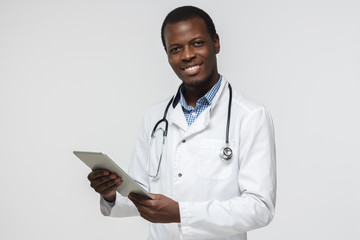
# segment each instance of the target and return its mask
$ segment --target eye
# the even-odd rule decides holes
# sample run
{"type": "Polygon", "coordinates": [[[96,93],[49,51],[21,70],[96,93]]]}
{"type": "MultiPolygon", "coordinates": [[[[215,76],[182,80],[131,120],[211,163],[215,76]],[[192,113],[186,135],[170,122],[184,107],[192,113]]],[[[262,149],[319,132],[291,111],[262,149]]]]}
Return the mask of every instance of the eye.
{"type": "Polygon", "coordinates": [[[192,44],[196,47],[200,47],[204,45],[204,41],[197,41],[192,44]]]}
{"type": "Polygon", "coordinates": [[[169,50],[170,55],[171,54],[175,54],[180,51],[180,48],[178,47],[174,47],[170,49],[169,50]]]}

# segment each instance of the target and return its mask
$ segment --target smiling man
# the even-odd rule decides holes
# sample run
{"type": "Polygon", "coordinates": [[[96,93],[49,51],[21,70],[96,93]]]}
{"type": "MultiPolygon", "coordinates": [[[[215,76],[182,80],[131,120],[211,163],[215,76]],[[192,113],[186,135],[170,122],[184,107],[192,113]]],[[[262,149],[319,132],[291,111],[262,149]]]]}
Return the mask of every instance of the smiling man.
{"type": "Polygon", "coordinates": [[[218,72],[216,55],[220,52],[220,41],[211,18],[201,9],[189,5],[172,10],[166,17],[161,28],[162,40],[170,65],[182,83],[175,96],[153,106],[146,114],[136,144],[129,170],[129,174],[153,195],[154,199],[151,200],[133,193],[123,197],[115,191],[122,183],[120,178],[107,170],[99,170],[91,172],[88,177],[92,186],[101,196],[101,212],[107,216],[123,217],[139,215],[150,222],[149,239],[238,239],[246,239],[246,232],[267,225],[272,219],[274,215],[276,190],[275,149],[273,125],[269,111],[262,105],[232,89],[230,83],[218,72]]]}
{"type": "Polygon", "coordinates": [[[216,54],[220,52],[220,47],[219,38],[217,34],[210,35],[207,29],[205,21],[201,18],[195,17],[187,20],[173,23],[167,23],[163,28],[163,36],[165,47],[170,65],[179,78],[183,81],[184,92],[184,96],[188,104],[192,106],[196,106],[196,101],[207,93],[216,83],[219,79],[219,74],[217,68],[216,54]]]}

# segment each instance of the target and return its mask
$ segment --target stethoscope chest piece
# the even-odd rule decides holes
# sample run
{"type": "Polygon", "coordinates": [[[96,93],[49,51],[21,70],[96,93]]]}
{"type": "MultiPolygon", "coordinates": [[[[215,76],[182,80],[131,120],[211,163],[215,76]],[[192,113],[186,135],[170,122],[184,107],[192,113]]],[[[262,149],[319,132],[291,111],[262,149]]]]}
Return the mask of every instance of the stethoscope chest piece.
{"type": "Polygon", "coordinates": [[[230,160],[232,156],[232,150],[231,148],[226,146],[227,147],[224,147],[222,148],[220,153],[220,157],[225,160],[230,160]]]}

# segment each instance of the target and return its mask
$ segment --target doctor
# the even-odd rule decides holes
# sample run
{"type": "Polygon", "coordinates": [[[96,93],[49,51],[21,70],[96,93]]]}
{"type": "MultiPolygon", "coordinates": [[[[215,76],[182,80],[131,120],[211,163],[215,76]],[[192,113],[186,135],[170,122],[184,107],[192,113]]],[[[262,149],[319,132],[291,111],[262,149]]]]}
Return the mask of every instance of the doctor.
{"type": "Polygon", "coordinates": [[[132,193],[128,196],[122,196],[115,191],[121,184],[121,178],[106,170],[99,170],[91,172],[88,177],[92,186],[101,196],[100,204],[102,213],[107,216],[122,217],[139,215],[150,222],[149,239],[238,239],[246,240],[246,232],[269,224],[274,215],[276,190],[275,151],[273,124],[268,110],[262,105],[232,89],[229,83],[218,71],[216,55],[220,50],[220,41],[211,18],[203,10],[190,6],[176,8],[166,16],[162,28],[162,39],[170,66],[181,80],[182,84],[175,96],[155,105],[146,112],[138,137],[129,170],[130,175],[152,193],[154,199],[150,200],[132,193]],[[155,128],[153,140],[151,137],[154,127],[159,120],[165,118],[168,123],[167,138],[163,137],[166,123],[163,121],[155,128]],[[229,147],[231,156],[228,160],[221,151],[225,147],[229,147]]]}

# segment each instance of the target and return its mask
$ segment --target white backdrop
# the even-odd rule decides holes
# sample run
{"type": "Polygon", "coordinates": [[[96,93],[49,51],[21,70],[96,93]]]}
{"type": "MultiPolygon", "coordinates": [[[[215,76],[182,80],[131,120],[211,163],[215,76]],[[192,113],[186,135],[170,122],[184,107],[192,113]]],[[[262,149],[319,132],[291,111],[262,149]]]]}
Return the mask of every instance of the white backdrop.
{"type": "Polygon", "coordinates": [[[20,1],[0,1],[0,191],[0,239],[115,239],[146,239],[148,223],[140,218],[117,219],[104,217],[100,214],[97,195],[89,186],[87,179],[89,169],[72,154],[72,150],[104,151],[121,166],[127,168],[135,139],[144,111],[152,104],[172,95],[180,82],[170,68],[160,40],[160,28],[164,17],[173,8],[187,4],[199,6],[212,16],[221,39],[221,51],[218,56],[219,70],[239,90],[266,105],[272,112],[276,130],[278,175],[278,195],[276,216],[268,227],[250,232],[249,239],[289,239],[293,240],[314,239],[358,239],[360,232],[358,227],[360,210],[359,176],[360,164],[359,144],[360,128],[359,94],[360,86],[360,4],[358,0],[238,1],[147,1],[96,1],[92,0],[72,1],[20,1]]]}

